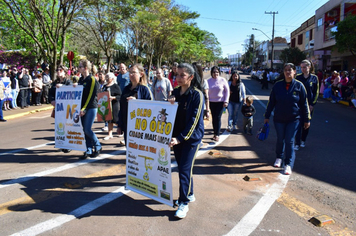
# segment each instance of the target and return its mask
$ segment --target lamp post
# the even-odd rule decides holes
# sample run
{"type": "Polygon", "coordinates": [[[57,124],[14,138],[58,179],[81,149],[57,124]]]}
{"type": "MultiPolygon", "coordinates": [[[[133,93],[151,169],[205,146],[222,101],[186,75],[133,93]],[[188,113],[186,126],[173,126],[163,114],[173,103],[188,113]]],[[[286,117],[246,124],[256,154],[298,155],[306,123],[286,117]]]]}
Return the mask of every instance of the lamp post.
{"type": "MultiPolygon", "coordinates": [[[[266,34],[261,30],[256,28],[252,28],[252,30],[256,30],[262,32],[270,41],[271,39],[271,47],[272,45],[271,52],[271,69],[273,69],[273,64],[274,48],[274,41],[272,37],[272,39],[266,34]]],[[[268,49],[270,47],[267,47],[267,51],[268,49]]],[[[268,56],[268,53],[267,54],[268,56]]]]}

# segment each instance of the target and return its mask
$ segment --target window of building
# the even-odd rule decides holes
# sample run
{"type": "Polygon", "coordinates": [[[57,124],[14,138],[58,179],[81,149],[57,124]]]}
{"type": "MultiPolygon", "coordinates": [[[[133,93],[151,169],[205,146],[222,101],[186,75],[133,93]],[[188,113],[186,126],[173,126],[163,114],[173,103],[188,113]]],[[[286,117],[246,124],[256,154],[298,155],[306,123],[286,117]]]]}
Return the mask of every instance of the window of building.
{"type": "Polygon", "coordinates": [[[313,29],[310,30],[309,40],[313,40],[313,29]]]}
{"type": "Polygon", "coordinates": [[[317,22],[317,29],[320,30],[323,25],[323,18],[319,18],[317,22]]]}
{"type": "Polygon", "coordinates": [[[294,37],[291,41],[291,47],[294,48],[296,47],[296,40],[294,37]]]}
{"type": "Polygon", "coordinates": [[[301,45],[303,42],[303,34],[299,34],[301,35],[298,35],[298,45],[301,45]]]}

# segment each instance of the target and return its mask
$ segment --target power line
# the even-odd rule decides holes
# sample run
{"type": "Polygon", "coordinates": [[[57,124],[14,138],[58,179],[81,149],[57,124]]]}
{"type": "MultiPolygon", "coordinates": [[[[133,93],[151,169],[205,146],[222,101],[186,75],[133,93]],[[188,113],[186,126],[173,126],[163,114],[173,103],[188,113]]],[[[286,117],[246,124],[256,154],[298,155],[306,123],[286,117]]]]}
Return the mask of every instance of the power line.
{"type": "MultiPolygon", "coordinates": [[[[215,20],[219,21],[236,22],[240,23],[251,24],[265,26],[269,26],[271,25],[265,24],[263,24],[255,22],[239,21],[235,20],[223,19],[215,18],[203,17],[199,17],[203,19],[215,20]]],[[[275,26],[292,27],[298,27],[300,26],[290,25],[277,25],[275,26]]]]}

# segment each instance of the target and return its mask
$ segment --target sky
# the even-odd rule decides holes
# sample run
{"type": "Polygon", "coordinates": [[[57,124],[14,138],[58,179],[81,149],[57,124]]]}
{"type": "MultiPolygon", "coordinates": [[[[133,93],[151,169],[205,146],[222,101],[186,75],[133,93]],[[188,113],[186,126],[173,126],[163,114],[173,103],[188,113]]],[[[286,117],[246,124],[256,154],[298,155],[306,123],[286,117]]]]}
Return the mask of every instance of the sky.
{"type": "Polygon", "coordinates": [[[226,58],[229,54],[244,53],[244,48],[245,40],[249,38],[251,34],[255,34],[255,40],[260,41],[269,40],[264,34],[272,38],[273,14],[265,14],[265,12],[278,12],[275,16],[275,31],[274,36],[287,38],[288,43],[290,40],[290,34],[299,27],[304,22],[314,15],[316,10],[329,1],[327,0],[233,0],[175,0],[175,3],[185,6],[191,11],[194,11],[200,14],[200,17],[194,21],[200,29],[208,31],[214,34],[220,43],[222,50],[222,56],[226,58]],[[262,31],[254,30],[251,28],[256,28],[262,31]]]}

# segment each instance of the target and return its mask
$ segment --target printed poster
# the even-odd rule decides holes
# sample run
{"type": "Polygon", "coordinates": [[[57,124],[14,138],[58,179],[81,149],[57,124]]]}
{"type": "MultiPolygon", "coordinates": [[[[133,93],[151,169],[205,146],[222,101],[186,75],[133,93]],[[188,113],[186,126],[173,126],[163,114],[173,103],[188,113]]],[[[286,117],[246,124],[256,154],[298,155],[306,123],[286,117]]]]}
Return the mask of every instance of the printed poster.
{"type": "Polygon", "coordinates": [[[162,203],[173,206],[172,182],[171,177],[171,160],[169,143],[171,139],[178,105],[176,104],[173,105],[167,102],[152,101],[146,100],[129,100],[128,109],[127,142],[126,146],[127,150],[126,155],[126,187],[131,190],[162,203]]]}
{"type": "Polygon", "coordinates": [[[97,94],[98,104],[97,121],[99,122],[110,121],[113,119],[112,114],[112,110],[110,98],[110,92],[108,91],[104,91],[106,92],[101,92],[97,94]]]}
{"type": "Polygon", "coordinates": [[[82,98],[83,86],[62,86],[56,89],[55,122],[55,147],[58,148],[69,149],[81,151],[86,151],[85,136],[84,134],[80,117],[81,103],[82,98]]]}

